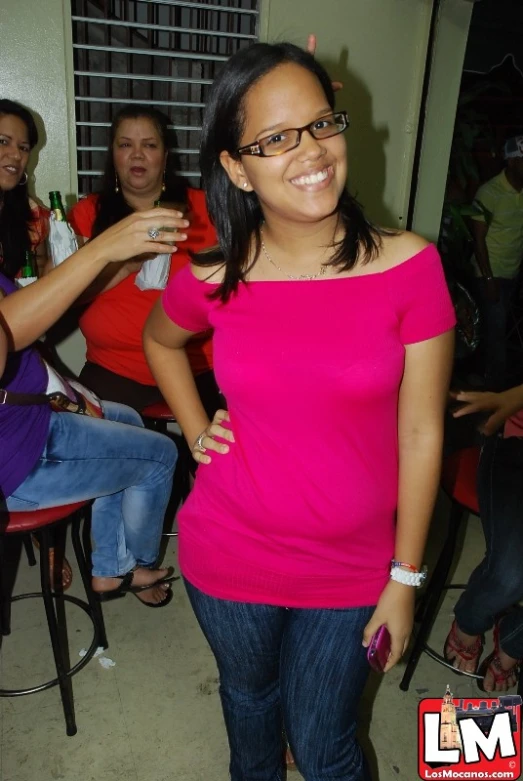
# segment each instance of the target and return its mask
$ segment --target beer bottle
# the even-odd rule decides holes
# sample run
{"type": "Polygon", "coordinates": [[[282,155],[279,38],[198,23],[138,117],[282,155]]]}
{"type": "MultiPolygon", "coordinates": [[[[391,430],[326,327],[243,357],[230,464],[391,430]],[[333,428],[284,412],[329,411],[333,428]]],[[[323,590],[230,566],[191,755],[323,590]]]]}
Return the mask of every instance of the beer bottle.
{"type": "Polygon", "coordinates": [[[38,276],[36,268],[36,257],[34,252],[28,250],[25,254],[25,260],[24,264],[21,269],[21,278],[33,278],[38,276]]]}
{"type": "Polygon", "coordinates": [[[61,195],[59,191],[51,191],[49,194],[51,210],[53,213],[56,221],[67,222],[66,214],[62,202],[61,195]]]}

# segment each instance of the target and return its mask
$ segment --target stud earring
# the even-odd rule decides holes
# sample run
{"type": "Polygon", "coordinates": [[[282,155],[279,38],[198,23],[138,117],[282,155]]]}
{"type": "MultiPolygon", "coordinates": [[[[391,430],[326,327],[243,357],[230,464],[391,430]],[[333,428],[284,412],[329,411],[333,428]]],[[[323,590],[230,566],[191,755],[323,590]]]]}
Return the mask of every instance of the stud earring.
{"type": "Polygon", "coordinates": [[[248,186],[248,183],[246,182],[243,183],[243,187],[245,190],[248,186]]]}
{"type": "Polygon", "coordinates": [[[163,194],[166,190],[165,177],[165,170],[164,168],[163,177],[162,187],[161,190],[163,194]]]}
{"type": "Polygon", "coordinates": [[[120,190],[118,178],[117,174],[115,174],[115,187],[114,189],[115,193],[119,193],[120,190]]]}

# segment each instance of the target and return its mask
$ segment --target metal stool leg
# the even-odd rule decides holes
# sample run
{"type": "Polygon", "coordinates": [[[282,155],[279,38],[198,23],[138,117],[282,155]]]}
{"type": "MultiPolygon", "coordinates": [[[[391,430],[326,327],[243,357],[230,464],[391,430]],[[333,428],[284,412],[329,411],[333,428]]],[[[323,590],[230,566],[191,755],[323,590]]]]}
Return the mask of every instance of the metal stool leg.
{"type": "Polygon", "coordinates": [[[73,547],[87,598],[93,619],[97,628],[100,646],[107,650],[108,645],[103,614],[100,602],[96,597],[93,591],[91,583],[90,550],[90,544],[87,552],[81,542],[80,531],[82,524],[82,517],[81,513],[84,512],[83,518],[84,542],[86,537],[90,539],[90,509],[86,511],[82,511],[73,518],[71,528],[71,535],[73,547]],[[89,554],[89,562],[87,557],[89,554]]]}
{"type": "Polygon", "coordinates": [[[2,636],[8,636],[11,631],[10,621],[11,617],[11,605],[9,585],[5,576],[6,572],[5,561],[5,544],[4,536],[0,534],[0,631],[2,636]]]}
{"type": "Polygon", "coordinates": [[[28,534],[23,536],[23,543],[27,558],[29,566],[35,566],[37,562],[35,557],[33,544],[32,543],[31,535],[28,534]]]}
{"type": "MultiPolygon", "coordinates": [[[[55,590],[54,596],[51,586],[49,563],[50,536],[49,529],[44,527],[37,534],[40,545],[40,570],[42,591],[57,674],[66,724],[66,731],[68,736],[76,735],[77,729],[75,720],[74,703],[72,689],[72,681],[67,675],[69,668],[68,662],[67,631],[62,589],[55,590]]],[[[55,560],[59,565],[63,556],[59,556],[59,546],[55,545],[55,560]]]]}
{"type": "Polygon", "coordinates": [[[449,529],[443,549],[439,557],[427,590],[421,610],[422,618],[411,653],[408,659],[405,672],[399,686],[402,691],[407,691],[421,655],[425,648],[426,642],[435,619],[439,602],[448,577],[454,556],[458,532],[465,514],[464,507],[453,501],[449,522],[449,529]]]}
{"type": "Polygon", "coordinates": [[[9,535],[0,534],[0,618],[1,636],[9,636],[11,632],[11,608],[12,596],[21,555],[22,543],[21,539],[14,539],[9,535]]]}

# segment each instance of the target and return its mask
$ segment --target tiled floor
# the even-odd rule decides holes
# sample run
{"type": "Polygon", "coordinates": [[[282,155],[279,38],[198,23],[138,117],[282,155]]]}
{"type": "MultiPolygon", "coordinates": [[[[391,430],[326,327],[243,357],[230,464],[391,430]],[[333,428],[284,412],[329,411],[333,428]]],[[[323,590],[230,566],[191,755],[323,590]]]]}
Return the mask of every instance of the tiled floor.
{"type": "MultiPolygon", "coordinates": [[[[181,582],[174,583],[174,601],[164,610],[146,610],[132,595],[104,606],[110,647],[105,653],[116,665],[105,670],[95,658],[74,679],[78,735],[67,737],[57,688],[27,697],[0,699],[0,781],[165,781],[225,781],[227,777],[227,746],[217,693],[217,677],[214,663],[193,616],[181,582]]],[[[374,768],[376,781],[414,781],[416,774],[416,725],[417,703],[421,696],[442,696],[447,682],[459,696],[475,696],[474,684],[449,672],[423,656],[408,693],[399,691],[402,665],[383,678],[371,677],[362,704],[361,735],[374,768]]],[[[2,687],[20,686],[52,677],[53,671],[42,604],[37,600],[18,603],[14,608],[13,634],[5,639],[0,657],[2,687]]],[[[457,574],[458,579],[465,579],[482,554],[483,542],[478,519],[471,517],[457,574]]],[[[87,620],[73,607],[68,611],[71,655],[75,656],[89,642],[87,620]]],[[[434,644],[440,648],[450,623],[452,602],[455,598],[450,591],[433,631],[434,644]]],[[[23,558],[16,592],[37,589],[37,568],[29,569],[23,558]]],[[[434,523],[430,553],[445,534],[445,523],[434,523]]],[[[171,543],[165,562],[175,562],[175,549],[171,543]]],[[[70,593],[79,593],[78,576],[70,593]]]]}

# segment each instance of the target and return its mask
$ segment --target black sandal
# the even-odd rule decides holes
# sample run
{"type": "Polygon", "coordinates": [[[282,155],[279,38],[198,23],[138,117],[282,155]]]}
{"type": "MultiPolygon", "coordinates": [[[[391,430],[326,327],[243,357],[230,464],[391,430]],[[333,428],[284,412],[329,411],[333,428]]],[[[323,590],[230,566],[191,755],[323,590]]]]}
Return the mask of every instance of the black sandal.
{"type": "MultiPolygon", "coordinates": [[[[134,573],[134,569],[121,576],[111,576],[121,580],[120,585],[115,589],[109,591],[99,592],[95,592],[98,600],[102,602],[108,601],[122,597],[129,593],[136,595],[142,592],[160,585],[169,584],[179,579],[179,576],[172,575],[174,569],[169,567],[167,576],[147,585],[141,586],[133,586],[134,573]]],[[[172,598],[172,591],[169,590],[166,594],[166,598],[158,603],[150,603],[139,600],[145,605],[151,607],[161,607],[169,603],[172,598]]]]}

